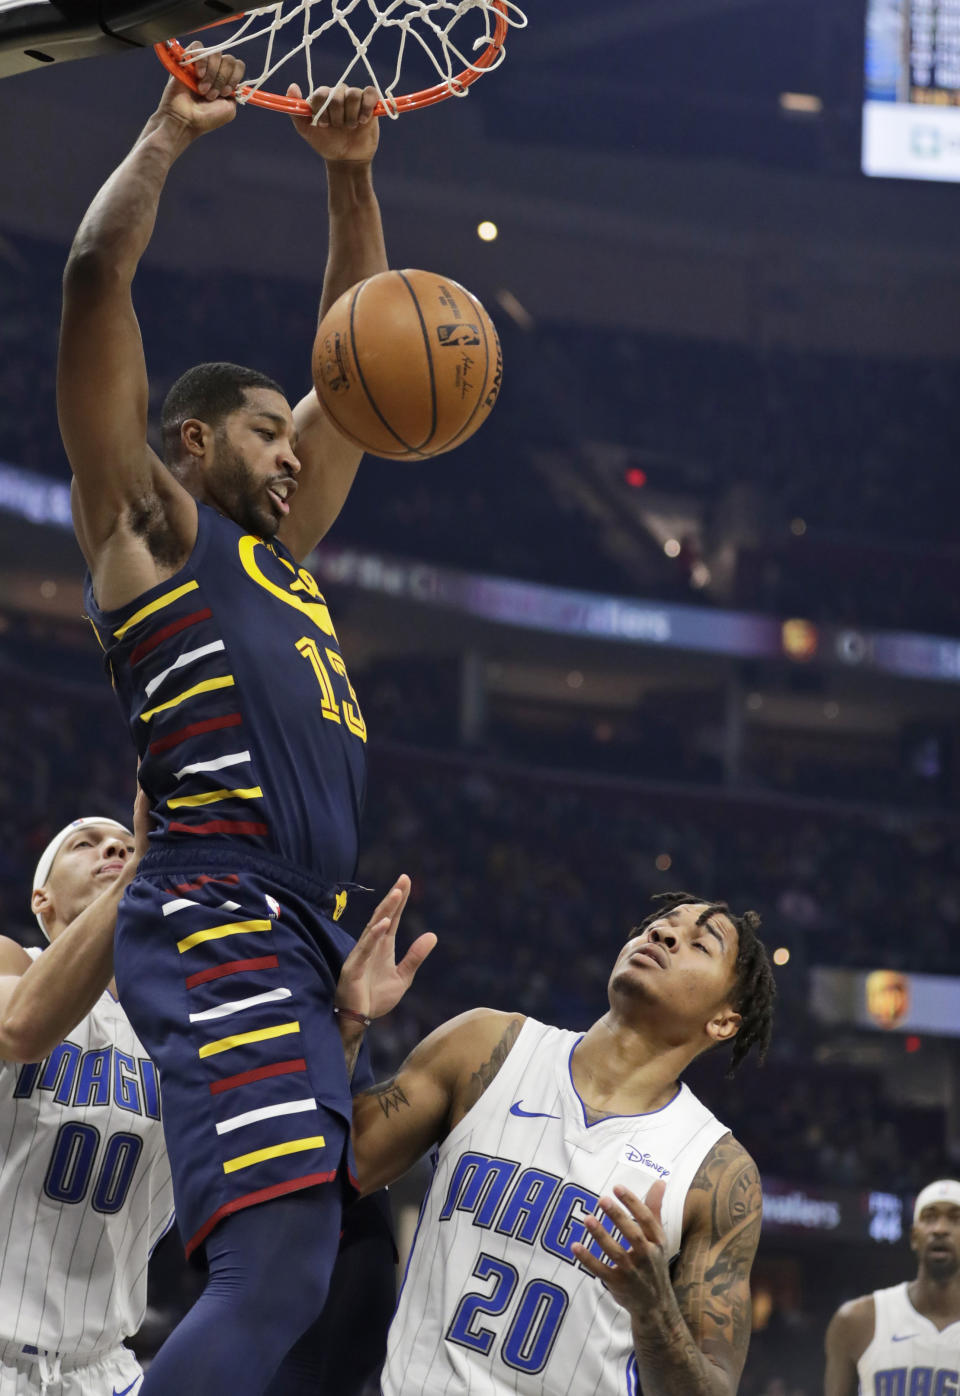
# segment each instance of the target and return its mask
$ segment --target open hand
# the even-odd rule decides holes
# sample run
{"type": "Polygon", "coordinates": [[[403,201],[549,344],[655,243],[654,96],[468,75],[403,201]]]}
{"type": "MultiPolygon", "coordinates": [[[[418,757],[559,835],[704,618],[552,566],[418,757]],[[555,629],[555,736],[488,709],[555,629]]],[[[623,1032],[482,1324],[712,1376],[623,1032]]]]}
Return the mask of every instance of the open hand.
{"type": "MultiPolygon", "coordinates": [[[[194,91],[174,75],[169,78],[157,111],[158,116],[172,116],[184,126],[192,137],[204,134],[226,124],[235,118],[237,107],[235,93],[245,71],[244,61],[227,54],[214,53],[196,60],[192,65],[192,71],[198,82],[198,92],[194,91]]],[[[185,51],[187,59],[193,50],[202,47],[196,42],[185,51]]]]}
{"type": "MultiPolygon", "coordinates": [[[[376,90],[372,85],[362,89],[341,85],[336,88],[326,110],[315,126],[310,117],[292,117],[293,123],[297,131],[320,156],[329,162],[369,163],[375,155],[379,140],[379,119],[372,116],[379,99],[376,90]]],[[[318,87],[310,96],[308,100],[314,112],[318,112],[331,94],[330,87],[318,87]]],[[[294,83],[287,88],[287,97],[303,98],[300,86],[294,83]]]]}
{"type": "Polygon", "coordinates": [[[666,1184],[660,1180],[650,1189],[645,1203],[626,1187],[618,1186],[613,1188],[620,1205],[609,1197],[600,1197],[599,1206],[621,1233],[624,1242],[617,1242],[594,1215],[586,1218],[584,1224],[609,1263],[600,1260],[581,1243],[575,1243],[572,1248],[583,1267],[606,1285],[613,1297],[633,1318],[663,1307],[672,1299],[665,1235],[661,1220],[661,1210],[666,1184]]]}
{"type": "Polygon", "coordinates": [[[402,874],[374,912],[368,924],[342,967],[336,995],[336,1005],[375,1020],[389,1012],[405,994],[420,966],[437,944],[437,936],[431,932],[424,933],[413,943],[400,963],[396,962],[396,933],[411,887],[410,878],[402,874]]]}

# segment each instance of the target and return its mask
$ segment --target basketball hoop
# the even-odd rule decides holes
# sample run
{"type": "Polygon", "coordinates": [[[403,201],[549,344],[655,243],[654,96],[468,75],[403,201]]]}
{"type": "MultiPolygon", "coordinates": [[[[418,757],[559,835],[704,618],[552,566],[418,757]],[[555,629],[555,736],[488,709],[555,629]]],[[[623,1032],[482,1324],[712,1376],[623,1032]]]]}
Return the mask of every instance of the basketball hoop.
{"type": "Polygon", "coordinates": [[[508,28],[525,28],[528,19],[513,0],[281,0],[218,22],[215,27],[236,22],[240,26],[223,41],[188,52],[176,38],[154,45],[163,66],[196,92],[198,85],[190,65],[200,58],[229,51],[233,55],[241,45],[264,40],[266,49],[261,73],[246,78],[236,94],[237,101],[296,116],[307,116],[318,122],[328,103],[315,113],[306,100],[290,97],[266,88],[280,69],[303,52],[306,68],[306,92],[317,88],[312,45],[324,35],[339,30],[353,46],[354,54],[330,91],[342,84],[374,85],[379,99],[374,115],[392,117],[454,97],[464,97],[474,81],[503,62],[508,28]],[[405,52],[410,44],[421,48],[440,80],[434,85],[412,93],[398,93],[405,52]],[[376,40],[379,50],[392,48],[393,77],[383,86],[376,75],[370,51],[376,40]],[[373,22],[361,32],[360,18],[366,24],[370,15],[373,22]],[[282,47],[292,38],[295,42],[292,48],[282,47]],[[461,21],[461,35],[452,33],[461,21]]]}

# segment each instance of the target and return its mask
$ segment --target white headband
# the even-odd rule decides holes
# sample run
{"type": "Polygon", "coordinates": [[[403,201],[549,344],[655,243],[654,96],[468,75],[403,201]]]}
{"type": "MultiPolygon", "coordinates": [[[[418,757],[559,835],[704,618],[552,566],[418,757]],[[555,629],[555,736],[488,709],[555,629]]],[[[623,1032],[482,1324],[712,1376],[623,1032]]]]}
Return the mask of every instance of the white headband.
{"type": "Polygon", "coordinates": [[[960,1206],[960,1182],[952,1179],[941,1179],[931,1183],[922,1190],[917,1197],[914,1207],[913,1220],[917,1222],[923,1209],[927,1206],[937,1202],[947,1202],[960,1206]]]}
{"type": "MultiPolygon", "coordinates": [[[[45,886],[49,878],[55,858],[66,839],[78,829],[88,826],[104,826],[120,830],[128,838],[132,838],[131,831],[118,822],[110,818],[93,816],[76,819],[60,830],[48,844],[41,855],[36,867],[33,880],[33,892],[45,886]]],[[[45,937],[49,938],[39,911],[35,915],[45,937]]]]}

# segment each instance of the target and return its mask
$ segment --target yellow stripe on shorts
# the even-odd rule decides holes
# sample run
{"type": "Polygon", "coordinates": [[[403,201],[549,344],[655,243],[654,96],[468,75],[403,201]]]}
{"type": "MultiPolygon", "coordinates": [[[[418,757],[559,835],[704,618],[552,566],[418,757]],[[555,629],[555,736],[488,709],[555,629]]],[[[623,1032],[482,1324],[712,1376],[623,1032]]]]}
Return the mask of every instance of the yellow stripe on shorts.
{"type": "Polygon", "coordinates": [[[314,1136],[264,1148],[234,1158],[223,1163],[223,1171],[228,1174],[248,1167],[260,1162],[285,1155],[310,1149],[325,1147],[325,1138],[321,1136],[314,1136]]]}
{"type": "Polygon", "coordinates": [[[245,921],[225,924],[215,927],[195,932],[177,942],[178,952],[183,953],[198,944],[240,933],[269,932],[273,926],[269,919],[256,919],[245,921]]]}
{"type": "Polygon", "coordinates": [[[172,798],[167,801],[168,808],[197,807],[208,805],[232,798],[246,800],[263,798],[263,793],[261,787],[257,787],[238,789],[219,789],[190,796],[172,798]]]}
{"type": "Polygon", "coordinates": [[[114,632],[114,637],[119,640],[125,635],[127,631],[151,615],[164,608],[188,593],[198,589],[198,584],[195,580],[162,595],[146,605],[135,613],[114,632]]]}
{"type": "Polygon", "coordinates": [[[141,721],[148,721],[158,713],[175,707],[187,700],[202,693],[230,687],[235,685],[235,680],[232,674],[203,681],[170,699],[140,714],[141,721]]]}
{"type": "Polygon", "coordinates": [[[300,1025],[297,1020],[286,1023],[234,1035],[208,1043],[199,1049],[199,1058],[205,1058],[239,1046],[300,1032],[300,1025]]]}

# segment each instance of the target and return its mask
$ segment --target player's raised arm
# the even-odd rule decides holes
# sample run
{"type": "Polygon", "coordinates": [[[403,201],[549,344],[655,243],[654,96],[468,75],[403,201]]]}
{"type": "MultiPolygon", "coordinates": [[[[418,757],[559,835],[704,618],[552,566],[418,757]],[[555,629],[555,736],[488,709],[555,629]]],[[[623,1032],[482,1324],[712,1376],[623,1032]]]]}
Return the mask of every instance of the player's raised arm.
{"type": "MultiPolygon", "coordinates": [[[[320,124],[315,126],[306,118],[293,118],[297,131],[325,161],[328,186],[328,253],[319,315],[320,319],[339,296],[359,281],[387,269],[387,258],[379,207],[372,181],[372,162],[378,146],[378,119],[371,115],[378,99],[374,88],[338,88],[320,124]]],[[[297,559],[303,559],[327,532],[341,510],[354,480],[363,453],[336,430],[324,413],[313,390],[299,402],[293,414],[299,435],[297,452],[302,468],[290,514],[279,529],[280,536],[297,559]]],[[[327,98],[330,88],[320,88],[309,98],[316,111],[327,98]]],[[[299,96],[299,88],[293,85],[289,93],[299,96]]]]}
{"type": "Polygon", "coordinates": [[[640,1388],[654,1396],[735,1396],[746,1358],[751,1329],[750,1272],[760,1235],[762,1200],[759,1175],[750,1155],[728,1134],[707,1155],[688,1193],[682,1251],[671,1279],[659,1213],[666,1185],[657,1182],[644,1203],[625,1187],[614,1188],[617,1200],[600,1198],[600,1206],[622,1234],[625,1246],[611,1236],[594,1216],[585,1224],[610,1263],[604,1265],[580,1243],[573,1248],[581,1264],[603,1282],[631,1317],[640,1388]]]}
{"type": "MultiPolygon", "coordinates": [[[[62,436],[75,479],[74,504],[78,538],[92,570],[106,541],[126,525],[141,534],[164,524],[189,548],[196,531],[196,508],[188,495],[171,477],[147,444],[148,383],[140,333],[130,290],[139,261],[152,235],[160,196],[172,164],[196,137],[230,121],[237,111],[232,94],[243,67],[237,59],[209,60],[198,97],[174,77],[169,80],[159,104],[128,155],[96,195],[76,234],[65,269],[58,374],[58,411],[62,436]]],[[[142,589],[144,578],[136,579],[131,595],[142,589]]],[[[125,598],[106,600],[106,606],[118,604],[125,598]]]]}
{"type": "Polygon", "coordinates": [[[875,1321],[873,1297],[868,1295],[843,1304],[834,1315],[828,1327],[825,1340],[824,1396],[857,1396],[859,1385],[857,1363],[872,1339],[875,1321]]]}

